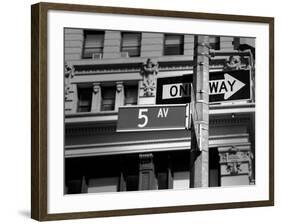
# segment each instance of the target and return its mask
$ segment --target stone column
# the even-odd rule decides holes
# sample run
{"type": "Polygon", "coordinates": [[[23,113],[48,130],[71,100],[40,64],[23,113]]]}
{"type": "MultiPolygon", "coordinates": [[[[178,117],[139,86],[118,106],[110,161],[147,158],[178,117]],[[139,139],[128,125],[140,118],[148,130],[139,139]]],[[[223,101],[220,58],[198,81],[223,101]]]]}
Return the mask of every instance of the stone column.
{"type": "Polygon", "coordinates": [[[192,120],[193,124],[191,129],[191,145],[190,186],[191,188],[200,187],[208,187],[209,183],[209,115],[209,48],[209,36],[195,36],[194,43],[194,68],[193,89],[194,97],[193,102],[192,120]]]}
{"type": "Polygon", "coordinates": [[[115,109],[117,112],[119,107],[124,105],[124,96],[125,98],[124,91],[124,87],[123,82],[116,82],[116,87],[115,102],[115,109]]]}
{"type": "Polygon", "coordinates": [[[149,190],[156,189],[155,173],[153,161],[153,154],[151,153],[147,153],[143,154],[139,154],[139,161],[140,159],[139,166],[139,190],[149,190]]]}
{"type": "Polygon", "coordinates": [[[235,147],[237,146],[220,147],[218,148],[220,159],[220,166],[221,174],[220,172],[221,180],[221,186],[245,185],[249,185],[255,183],[252,172],[253,172],[253,154],[251,153],[250,146],[246,145],[247,146],[243,146],[235,147]]]}
{"type": "Polygon", "coordinates": [[[93,83],[93,92],[92,97],[91,112],[98,112],[100,111],[101,103],[101,90],[100,83],[93,83]]]}

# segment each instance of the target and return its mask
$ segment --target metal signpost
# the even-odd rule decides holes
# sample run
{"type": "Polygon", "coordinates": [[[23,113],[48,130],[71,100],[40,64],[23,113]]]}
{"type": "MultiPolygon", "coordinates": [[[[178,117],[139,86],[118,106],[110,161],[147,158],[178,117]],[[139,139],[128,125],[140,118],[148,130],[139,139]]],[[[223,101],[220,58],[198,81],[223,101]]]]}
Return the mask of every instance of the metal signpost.
{"type": "Polygon", "coordinates": [[[209,36],[203,36],[199,35],[195,36],[194,45],[195,45],[194,52],[194,73],[193,85],[192,95],[194,92],[194,99],[192,99],[194,104],[192,114],[193,114],[192,118],[191,137],[190,165],[190,188],[201,187],[209,187],[209,90],[209,36]]]}

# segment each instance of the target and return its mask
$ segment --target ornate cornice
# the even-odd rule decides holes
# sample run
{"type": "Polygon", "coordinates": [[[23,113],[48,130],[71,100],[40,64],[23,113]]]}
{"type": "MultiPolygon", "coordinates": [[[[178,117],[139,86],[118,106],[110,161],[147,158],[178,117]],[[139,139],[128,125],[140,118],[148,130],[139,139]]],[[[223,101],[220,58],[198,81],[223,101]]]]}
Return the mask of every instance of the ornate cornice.
{"type": "Polygon", "coordinates": [[[237,118],[220,118],[210,119],[209,124],[210,126],[215,127],[220,126],[235,125],[246,124],[250,122],[250,118],[248,117],[241,117],[237,118]]]}
{"type": "MultiPolygon", "coordinates": [[[[75,125],[71,126],[69,125],[65,128],[65,132],[66,136],[79,136],[88,135],[86,136],[97,134],[107,133],[111,133],[116,132],[116,121],[115,121],[110,124],[106,124],[98,126],[82,126],[84,125],[79,126],[75,125]]],[[[247,125],[250,121],[250,118],[246,117],[241,117],[243,118],[234,118],[236,119],[228,118],[222,118],[210,119],[210,123],[209,124],[211,128],[214,128],[224,126],[239,125],[243,124],[247,125]]]]}
{"type": "MultiPolygon", "coordinates": [[[[136,62],[132,63],[128,63],[108,64],[90,64],[76,65],[74,64],[73,66],[75,70],[75,74],[76,76],[83,75],[102,74],[123,73],[135,72],[139,73],[141,71],[143,64],[142,62],[136,62]]],[[[158,62],[159,66],[158,67],[159,72],[164,71],[174,71],[189,70],[193,70],[193,61],[191,60],[184,60],[180,61],[163,61],[158,62]]],[[[224,67],[225,63],[225,59],[220,59],[216,60],[212,60],[210,63],[210,69],[221,69],[224,67]]]]}
{"type": "Polygon", "coordinates": [[[86,127],[88,126],[84,127],[69,127],[65,128],[65,132],[66,136],[90,136],[96,134],[111,133],[116,132],[116,127],[114,126],[98,126],[92,127],[90,126],[86,127]]]}

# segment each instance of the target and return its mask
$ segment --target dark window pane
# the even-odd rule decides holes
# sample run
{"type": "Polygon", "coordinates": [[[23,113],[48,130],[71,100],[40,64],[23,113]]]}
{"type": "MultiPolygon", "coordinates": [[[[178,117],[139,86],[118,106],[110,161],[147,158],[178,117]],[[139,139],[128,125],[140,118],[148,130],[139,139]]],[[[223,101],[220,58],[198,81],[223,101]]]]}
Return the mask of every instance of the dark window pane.
{"type": "Polygon", "coordinates": [[[136,86],[125,86],[125,105],[135,105],[137,104],[138,86],[134,85],[136,86]]]}
{"type": "Polygon", "coordinates": [[[139,180],[139,176],[137,175],[127,175],[126,178],[126,190],[129,191],[134,191],[138,190],[139,180]]]}
{"type": "Polygon", "coordinates": [[[103,53],[104,37],[104,31],[97,31],[85,30],[84,33],[84,43],[83,54],[83,58],[92,58],[93,56],[93,54],[101,54],[103,53]]]}
{"type": "Polygon", "coordinates": [[[70,158],[72,159],[66,159],[65,162],[65,181],[67,192],[64,193],[69,194],[77,194],[82,192],[82,185],[83,175],[82,171],[83,167],[81,161],[78,159],[74,159],[70,158]]]}
{"type": "Polygon", "coordinates": [[[78,112],[90,112],[91,110],[92,93],[92,88],[78,88],[78,109],[77,107],[78,112]]]}
{"type": "Polygon", "coordinates": [[[182,55],[183,53],[184,41],[184,37],[183,35],[167,34],[164,37],[164,55],[182,55]]]}
{"type": "Polygon", "coordinates": [[[217,148],[210,148],[209,151],[209,186],[211,187],[220,186],[220,164],[219,159],[220,161],[219,154],[217,148]]]}
{"type": "Polygon", "coordinates": [[[130,58],[131,57],[136,57],[140,56],[141,37],[141,33],[130,33],[124,32],[126,33],[122,33],[122,37],[121,52],[128,52],[130,58]]]}
{"type": "Polygon", "coordinates": [[[102,98],[101,107],[101,111],[109,111],[114,110],[115,106],[115,87],[102,87],[102,98]]]}
{"type": "Polygon", "coordinates": [[[234,50],[239,50],[240,40],[240,38],[238,37],[234,37],[233,42],[233,46],[234,50]]]}
{"type": "Polygon", "coordinates": [[[157,176],[158,180],[158,189],[168,189],[168,171],[166,172],[159,172],[157,176]]]}
{"type": "Polygon", "coordinates": [[[76,194],[81,193],[81,189],[82,179],[80,180],[71,180],[67,182],[67,190],[68,188],[67,194],[76,194]]]}
{"type": "Polygon", "coordinates": [[[220,37],[211,36],[210,35],[209,40],[210,49],[216,50],[220,50],[220,37]]]}

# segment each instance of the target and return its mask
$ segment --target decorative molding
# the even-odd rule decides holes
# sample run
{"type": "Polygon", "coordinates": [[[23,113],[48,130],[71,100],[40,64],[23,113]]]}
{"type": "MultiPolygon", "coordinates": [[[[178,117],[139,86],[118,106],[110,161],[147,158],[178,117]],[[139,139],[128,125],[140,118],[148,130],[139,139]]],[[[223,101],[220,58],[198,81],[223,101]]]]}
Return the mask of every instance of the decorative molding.
{"type": "Polygon", "coordinates": [[[248,58],[243,57],[238,55],[234,56],[233,55],[229,56],[228,60],[225,60],[225,65],[223,69],[227,71],[232,70],[251,69],[250,68],[250,59],[248,58]]]}
{"type": "Polygon", "coordinates": [[[254,157],[252,152],[250,151],[250,147],[246,147],[246,149],[240,150],[240,148],[241,147],[232,145],[231,147],[230,147],[226,150],[224,146],[222,150],[219,149],[220,162],[222,169],[224,166],[226,173],[221,174],[224,175],[234,175],[247,174],[249,178],[249,180],[252,184],[254,182],[253,175],[252,176],[253,169],[252,165],[254,157]]]}
{"type": "Polygon", "coordinates": [[[139,153],[139,158],[141,161],[141,163],[145,163],[145,161],[147,161],[148,159],[148,161],[152,160],[153,156],[153,154],[151,153],[141,153],[140,155],[139,153]]]}
{"type": "MultiPolygon", "coordinates": [[[[79,145],[69,145],[65,146],[65,156],[69,158],[78,157],[82,157],[104,155],[131,154],[134,153],[145,153],[165,151],[190,150],[190,138],[184,138],[180,138],[160,139],[148,139],[133,141],[110,142],[102,143],[89,144],[79,145]]],[[[241,138],[235,135],[229,136],[211,136],[209,147],[211,148],[224,146],[224,147],[228,146],[230,147],[234,144],[240,148],[250,148],[250,142],[241,142],[241,138]],[[225,141],[220,142],[226,137],[225,141]],[[227,139],[233,139],[230,141],[227,139]]]]}
{"type": "Polygon", "coordinates": [[[66,63],[65,64],[64,69],[65,85],[64,83],[65,87],[65,100],[69,100],[70,91],[71,87],[71,80],[75,75],[75,71],[74,66],[71,66],[66,63]]]}
{"type": "Polygon", "coordinates": [[[234,125],[246,124],[250,122],[250,118],[248,117],[238,117],[234,118],[228,117],[230,118],[218,118],[210,119],[209,124],[211,126],[215,127],[219,126],[234,125]]]}
{"type": "Polygon", "coordinates": [[[94,134],[111,133],[115,132],[116,131],[116,127],[114,126],[97,126],[93,127],[89,126],[90,127],[79,127],[65,128],[65,135],[70,136],[90,136],[94,134]]]}
{"type": "Polygon", "coordinates": [[[116,91],[119,93],[123,91],[124,87],[123,82],[116,82],[116,91]]]}
{"type": "Polygon", "coordinates": [[[156,77],[158,73],[159,69],[158,70],[159,65],[157,62],[153,62],[149,57],[146,62],[143,65],[141,69],[140,73],[143,78],[142,84],[141,88],[143,88],[143,96],[148,97],[155,96],[156,94],[156,77]]]}
{"type": "MultiPolygon", "coordinates": [[[[89,75],[102,74],[107,75],[105,74],[122,73],[140,73],[142,69],[144,63],[141,62],[145,59],[140,58],[138,62],[131,62],[125,61],[122,63],[115,64],[111,63],[96,64],[92,64],[92,61],[87,64],[80,64],[80,62],[72,62],[73,66],[75,69],[75,76],[89,75]]],[[[167,71],[180,71],[193,70],[193,60],[186,60],[185,58],[182,60],[178,59],[169,61],[158,61],[158,72],[167,71]]],[[[210,62],[210,69],[216,69],[223,70],[225,67],[228,60],[225,55],[224,58],[218,59],[212,59],[210,62]]],[[[241,67],[245,69],[247,66],[246,59],[242,57],[241,62],[241,67]]]]}
{"type": "Polygon", "coordinates": [[[233,145],[229,147],[228,146],[228,150],[223,150],[223,151],[219,149],[220,158],[220,162],[221,164],[224,163],[241,162],[249,162],[250,156],[250,148],[245,149],[241,150],[240,149],[239,147],[233,145]]]}
{"type": "Polygon", "coordinates": [[[139,155],[139,161],[140,159],[139,166],[139,189],[142,190],[147,190],[156,189],[154,165],[153,160],[153,154],[151,153],[142,153],[140,154],[139,155]]]}
{"type": "Polygon", "coordinates": [[[93,93],[96,94],[100,92],[100,83],[93,83],[93,93]]]}
{"type": "Polygon", "coordinates": [[[241,164],[241,162],[231,162],[233,163],[228,163],[227,166],[226,170],[232,175],[236,175],[240,173],[241,171],[242,173],[242,169],[240,168],[241,164]]]}

